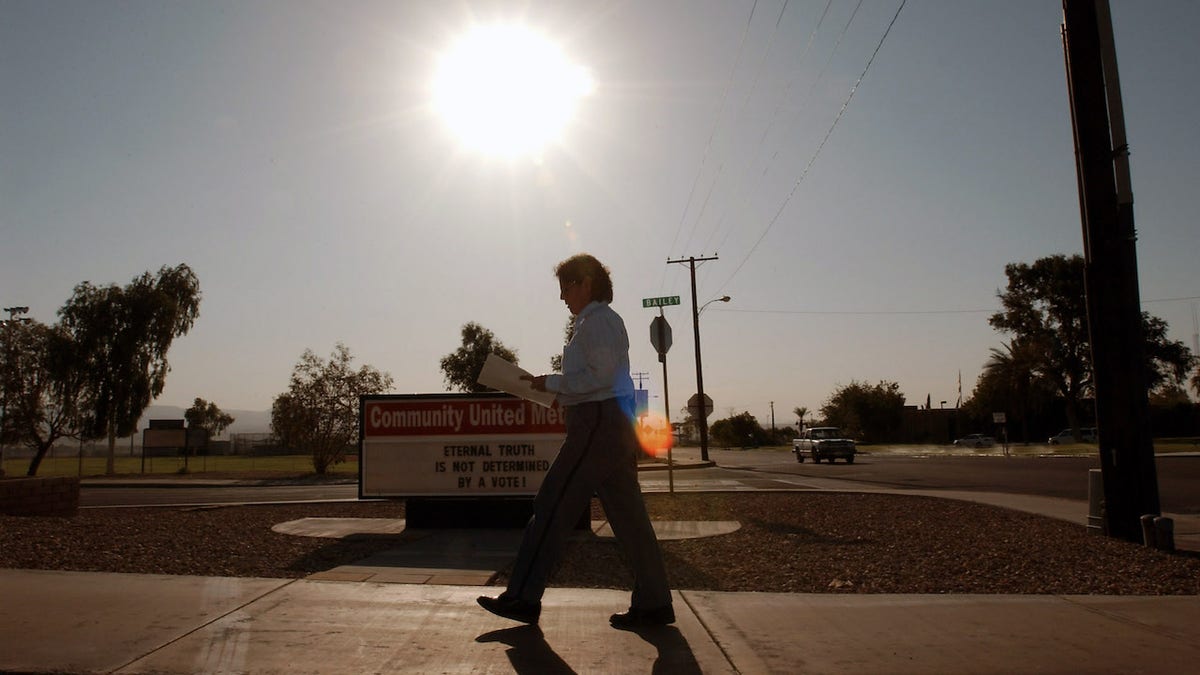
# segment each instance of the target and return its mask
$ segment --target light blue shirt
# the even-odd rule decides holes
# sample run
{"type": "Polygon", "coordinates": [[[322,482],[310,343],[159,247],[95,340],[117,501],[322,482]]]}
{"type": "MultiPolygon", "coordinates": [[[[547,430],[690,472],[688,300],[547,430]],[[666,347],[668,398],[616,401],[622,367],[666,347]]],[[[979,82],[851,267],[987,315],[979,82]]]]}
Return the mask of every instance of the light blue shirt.
{"type": "Polygon", "coordinates": [[[607,303],[592,301],[575,317],[573,338],[563,349],[562,374],[549,374],[546,379],[546,390],[558,393],[558,403],[564,406],[616,398],[633,400],[633,385],[630,373],[628,336],[622,319],[607,303]]]}

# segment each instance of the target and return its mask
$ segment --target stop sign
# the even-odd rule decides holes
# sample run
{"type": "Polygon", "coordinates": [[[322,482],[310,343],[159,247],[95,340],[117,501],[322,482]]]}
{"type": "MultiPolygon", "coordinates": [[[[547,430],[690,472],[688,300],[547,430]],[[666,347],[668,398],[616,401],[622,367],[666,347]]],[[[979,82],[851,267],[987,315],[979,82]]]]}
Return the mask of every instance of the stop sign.
{"type": "Polygon", "coordinates": [[[672,333],[671,328],[665,317],[660,315],[654,318],[650,326],[650,340],[659,355],[665,355],[668,351],[672,344],[672,333]]]}
{"type": "MultiPolygon", "coordinates": [[[[694,417],[700,417],[700,394],[695,394],[688,400],[688,409],[694,417]]],[[[713,401],[706,393],[703,397],[703,417],[706,418],[711,415],[713,408],[713,401]]]]}

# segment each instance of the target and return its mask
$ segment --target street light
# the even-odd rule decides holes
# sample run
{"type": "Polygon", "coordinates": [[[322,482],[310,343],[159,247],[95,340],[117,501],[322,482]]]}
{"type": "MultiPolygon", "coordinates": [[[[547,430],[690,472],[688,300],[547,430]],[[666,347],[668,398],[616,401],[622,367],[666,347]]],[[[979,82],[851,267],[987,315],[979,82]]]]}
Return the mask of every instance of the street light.
{"type": "Polygon", "coordinates": [[[713,299],[696,309],[695,300],[695,283],[693,275],[692,290],[694,314],[693,319],[697,380],[698,414],[695,415],[699,420],[702,461],[708,461],[708,432],[707,417],[705,409],[705,395],[703,385],[701,349],[699,326],[699,317],[704,308],[713,302],[728,302],[732,299],[728,295],[713,299]]]}
{"type": "Polygon", "coordinates": [[[726,295],[719,298],[715,298],[706,302],[701,306],[697,315],[701,314],[708,305],[714,302],[727,302],[731,301],[731,296],[726,295]]]}

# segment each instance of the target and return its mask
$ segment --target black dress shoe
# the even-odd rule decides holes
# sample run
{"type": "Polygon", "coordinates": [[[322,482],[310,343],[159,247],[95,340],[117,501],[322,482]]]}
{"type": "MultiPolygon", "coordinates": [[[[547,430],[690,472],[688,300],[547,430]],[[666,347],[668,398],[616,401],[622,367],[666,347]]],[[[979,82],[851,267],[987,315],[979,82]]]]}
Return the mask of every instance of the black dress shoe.
{"type": "Polygon", "coordinates": [[[540,616],[541,607],[540,603],[531,603],[512,598],[501,597],[493,598],[486,596],[478,596],[477,601],[480,606],[492,613],[502,617],[528,624],[537,624],[540,616]]]}
{"type": "Polygon", "coordinates": [[[662,607],[651,609],[643,609],[631,608],[625,613],[615,614],[610,617],[610,622],[613,627],[624,629],[652,626],[660,626],[675,623],[675,616],[671,604],[662,607]]]}

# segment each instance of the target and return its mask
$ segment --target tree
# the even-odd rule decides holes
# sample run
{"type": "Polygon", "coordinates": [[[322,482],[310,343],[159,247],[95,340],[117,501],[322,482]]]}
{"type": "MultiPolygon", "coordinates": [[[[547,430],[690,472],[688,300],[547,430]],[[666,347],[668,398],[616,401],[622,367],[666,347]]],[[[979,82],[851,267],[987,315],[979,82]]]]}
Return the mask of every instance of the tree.
{"type": "Polygon", "coordinates": [[[989,318],[989,322],[995,329],[1014,335],[1015,340],[1026,347],[1033,373],[1049,382],[1065,403],[1069,426],[1079,428],[1080,401],[1091,386],[1091,356],[1087,328],[1083,260],[1081,256],[1067,257],[1061,254],[1040,259],[1031,264],[1011,263],[1004,268],[1008,279],[1007,290],[999,295],[1003,309],[989,318]]]}
{"type": "Polygon", "coordinates": [[[867,442],[880,442],[895,437],[901,426],[905,399],[899,388],[899,383],[882,381],[875,385],[853,382],[836,390],[822,407],[821,414],[827,424],[840,427],[845,435],[867,442]]]}
{"type": "MultiPolygon", "coordinates": [[[[1006,266],[1007,289],[999,295],[1003,309],[989,318],[989,322],[995,329],[1014,336],[1013,343],[1021,345],[1032,375],[1049,383],[1064,401],[1068,423],[1078,434],[1081,402],[1090,392],[1093,380],[1084,283],[1084,259],[1078,255],[1069,257],[1059,254],[1037,260],[1033,264],[1013,263],[1006,266]]],[[[1193,360],[1185,345],[1167,340],[1165,322],[1143,312],[1142,329],[1146,344],[1147,380],[1152,388],[1166,382],[1181,382],[1193,360]]]]}
{"type": "Polygon", "coordinates": [[[756,418],[747,411],[724,419],[718,420],[712,424],[710,430],[713,440],[727,447],[757,447],[765,444],[768,439],[768,434],[759,423],[756,418]]]}
{"type": "Polygon", "coordinates": [[[1147,388],[1150,393],[1160,389],[1181,389],[1186,384],[1188,372],[1197,364],[1197,358],[1182,341],[1170,341],[1166,335],[1168,327],[1167,322],[1144,311],[1142,315],[1143,333],[1146,343],[1145,349],[1147,374],[1147,388]]]}
{"type": "Polygon", "coordinates": [[[798,424],[798,428],[802,429],[804,425],[804,421],[809,411],[807,407],[796,407],[793,411],[799,420],[798,424]]]}
{"type": "Polygon", "coordinates": [[[72,435],[78,417],[77,410],[80,384],[69,336],[59,329],[33,321],[11,321],[3,325],[3,376],[5,441],[21,442],[34,452],[26,475],[35,476],[45,455],[57,440],[72,435]]]}
{"type": "Polygon", "coordinates": [[[205,433],[205,443],[207,446],[208,439],[219,435],[234,422],[235,418],[221,410],[216,404],[197,397],[190,408],[184,412],[184,416],[190,429],[203,429],[205,433]]]}
{"type": "Polygon", "coordinates": [[[108,438],[107,474],[115,471],[115,441],[118,436],[128,436],[136,431],[136,424],[152,400],[162,392],[169,367],[166,355],[174,339],[187,333],[198,316],[201,296],[197,277],[185,263],[174,267],[162,267],[155,276],[147,271],[123,288],[115,285],[99,286],[84,282],[76,286],[72,296],[59,311],[62,326],[73,339],[82,379],[84,403],[81,407],[80,431],[85,438],[108,438]]]}
{"type": "MultiPolygon", "coordinates": [[[[568,317],[564,330],[564,344],[568,344],[573,339],[575,328],[575,324],[574,317],[568,317]]],[[[551,372],[558,373],[562,373],[562,360],[563,356],[561,352],[553,356],[550,359],[551,372]]]]}
{"type": "Polygon", "coordinates": [[[996,411],[1013,412],[1014,420],[1020,424],[1022,442],[1029,443],[1029,420],[1034,387],[1039,383],[1035,377],[1035,354],[1029,345],[1018,340],[1012,340],[1001,349],[992,348],[990,357],[984,368],[985,373],[996,380],[1003,395],[1003,405],[996,411]]]}
{"type": "Polygon", "coordinates": [[[474,393],[493,390],[477,383],[477,379],[489,354],[495,354],[515,364],[518,363],[517,351],[507,348],[495,338],[493,332],[474,322],[469,322],[462,327],[461,332],[462,344],[457,350],[443,357],[440,362],[448,390],[456,388],[460,391],[474,393]]]}
{"type": "Polygon", "coordinates": [[[287,391],[274,399],[270,426],[283,445],[311,454],[315,473],[324,475],[330,466],[344,461],[347,448],[351,447],[358,437],[359,396],[387,392],[394,383],[391,375],[366,365],[354,370],[350,364],[353,359],[348,348],[339,341],[327,362],[310,351],[306,350],[294,368],[287,391]]]}

